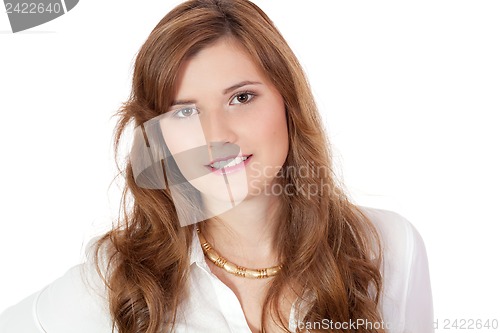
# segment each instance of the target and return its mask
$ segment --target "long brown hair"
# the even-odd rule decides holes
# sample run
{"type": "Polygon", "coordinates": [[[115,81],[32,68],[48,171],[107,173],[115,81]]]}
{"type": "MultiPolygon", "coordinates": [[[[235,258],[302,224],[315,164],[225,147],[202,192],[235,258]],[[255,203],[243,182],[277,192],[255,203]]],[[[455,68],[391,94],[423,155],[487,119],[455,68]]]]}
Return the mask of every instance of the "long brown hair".
{"type": "MultiPolygon", "coordinates": [[[[319,322],[325,318],[340,323],[358,319],[375,323],[381,320],[378,305],[381,291],[380,256],[379,241],[374,228],[358,208],[350,202],[334,173],[329,145],[306,77],[296,57],[266,14],[253,3],[246,0],[192,0],[183,3],[172,10],[155,27],[137,55],[130,98],[118,112],[119,119],[115,136],[115,153],[127,126],[137,126],[167,111],[173,100],[178,72],[182,62],[221,38],[231,38],[240,44],[282,95],[286,108],[290,149],[282,170],[298,170],[305,166],[313,166],[314,172],[304,173],[284,172],[277,181],[295,188],[294,195],[280,195],[279,223],[275,241],[284,266],[279,275],[274,278],[266,298],[262,318],[262,326],[266,328],[266,312],[272,314],[272,319],[287,332],[288,320],[280,311],[280,302],[284,293],[292,287],[298,297],[304,298],[307,292],[314,297],[304,322],[319,322]],[[312,188],[321,190],[315,195],[303,190],[312,188]]],[[[130,161],[126,161],[123,173],[126,181],[123,197],[123,214],[113,229],[101,238],[95,253],[96,258],[102,258],[101,251],[105,250],[109,270],[104,273],[109,292],[109,304],[114,326],[121,333],[156,333],[175,326],[177,308],[186,296],[193,226],[180,227],[170,190],[144,189],[135,184],[130,161]]],[[[382,332],[382,330],[358,328],[357,332],[382,332]]]]}

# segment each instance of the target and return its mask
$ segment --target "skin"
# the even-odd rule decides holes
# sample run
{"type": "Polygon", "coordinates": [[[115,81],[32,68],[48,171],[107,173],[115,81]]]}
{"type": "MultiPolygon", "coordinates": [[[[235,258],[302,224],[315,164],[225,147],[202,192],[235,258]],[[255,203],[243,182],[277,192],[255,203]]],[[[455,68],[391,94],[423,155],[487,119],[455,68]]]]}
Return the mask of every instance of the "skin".
{"type": "MultiPolygon", "coordinates": [[[[162,127],[167,145],[174,156],[184,156],[177,161],[183,173],[204,174],[190,181],[202,194],[206,208],[218,211],[218,221],[206,221],[204,234],[207,239],[222,256],[239,265],[251,268],[263,268],[279,264],[273,242],[276,223],[274,216],[278,194],[272,194],[271,187],[277,173],[288,155],[288,136],[285,106],[281,95],[237,42],[231,39],[222,39],[202,50],[183,64],[179,73],[174,104],[169,112],[175,118],[168,118],[162,127]],[[240,155],[252,155],[245,167],[226,175],[233,200],[238,204],[227,210],[230,201],[223,175],[206,172],[206,166],[214,156],[224,156],[224,146],[239,150],[240,155]],[[182,154],[193,150],[192,160],[182,154]],[[207,154],[200,154],[199,146],[207,149],[207,154]],[[194,110],[178,111],[190,107],[194,110]]],[[[263,301],[271,278],[260,280],[245,279],[231,275],[207,260],[212,271],[223,282],[234,291],[241,304],[251,330],[257,333],[260,326],[263,301]]]]}

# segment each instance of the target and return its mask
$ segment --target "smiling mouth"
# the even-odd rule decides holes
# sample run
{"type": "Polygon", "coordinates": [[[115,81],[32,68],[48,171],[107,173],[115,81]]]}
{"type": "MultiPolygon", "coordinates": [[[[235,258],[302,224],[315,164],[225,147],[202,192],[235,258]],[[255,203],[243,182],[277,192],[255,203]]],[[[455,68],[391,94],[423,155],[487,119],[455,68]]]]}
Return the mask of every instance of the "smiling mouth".
{"type": "Polygon", "coordinates": [[[230,168],[238,165],[244,162],[253,155],[244,155],[246,156],[227,157],[229,158],[220,159],[211,163],[206,166],[208,166],[214,170],[220,170],[224,168],[230,168]]]}

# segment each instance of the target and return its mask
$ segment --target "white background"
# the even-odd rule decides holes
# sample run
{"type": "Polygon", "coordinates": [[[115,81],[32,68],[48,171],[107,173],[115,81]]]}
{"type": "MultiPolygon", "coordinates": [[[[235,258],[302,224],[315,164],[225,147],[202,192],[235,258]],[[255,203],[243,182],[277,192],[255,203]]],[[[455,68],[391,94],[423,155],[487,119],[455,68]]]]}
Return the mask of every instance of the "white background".
{"type": "MultiPolygon", "coordinates": [[[[500,319],[499,254],[500,152],[500,3],[496,1],[324,1],[255,0],[274,21],[296,53],[307,72],[330,135],[345,182],[357,203],[396,211],[410,220],[423,236],[428,251],[436,317],[441,328],[445,319],[500,319]]],[[[12,34],[6,13],[0,14],[0,311],[49,283],[83,259],[83,250],[88,239],[108,229],[118,209],[119,191],[112,181],[115,174],[111,138],[115,121],[112,115],[129,94],[133,58],[153,27],[179,1],[105,1],[83,0],[69,13],[53,21],[25,32],[12,34]]]]}

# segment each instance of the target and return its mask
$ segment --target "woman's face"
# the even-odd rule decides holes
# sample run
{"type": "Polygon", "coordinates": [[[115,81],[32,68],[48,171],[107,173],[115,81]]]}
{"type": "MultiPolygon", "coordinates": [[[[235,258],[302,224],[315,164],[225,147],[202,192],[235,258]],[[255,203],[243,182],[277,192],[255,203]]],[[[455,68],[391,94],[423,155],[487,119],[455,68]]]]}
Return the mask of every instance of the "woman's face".
{"type": "Polygon", "coordinates": [[[181,171],[188,181],[201,192],[205,201],[230,203],[233,207],[241,201],[257,195],[273,194],[271,186],[277,173],[283,165],[288,153],[288,134],[285,108],[282,96],[260,71],[243,49],[234,40],[222,39],[202,50],[193,57],[183,63],[180,70],[173,104],[161,121],[162,132],[166,143],[181,171]]]}

